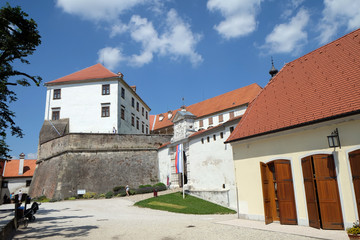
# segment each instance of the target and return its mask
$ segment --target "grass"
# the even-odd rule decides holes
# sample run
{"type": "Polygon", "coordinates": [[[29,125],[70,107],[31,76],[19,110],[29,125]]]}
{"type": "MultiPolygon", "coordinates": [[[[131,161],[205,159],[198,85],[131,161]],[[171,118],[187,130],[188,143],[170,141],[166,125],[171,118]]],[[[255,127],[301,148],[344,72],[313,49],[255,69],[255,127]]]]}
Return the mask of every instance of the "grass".
{"type": "Polygon", "coordinates": [[[236,213],[235,211],[218,205],[189,195],[185,195],[185,199],[184,200],[181,192],[176,192],[178,193],[174,193],[148,199],[135,203],[135,206],[154,209],[172,212],[188,214],[232,214],[236,213]]]}

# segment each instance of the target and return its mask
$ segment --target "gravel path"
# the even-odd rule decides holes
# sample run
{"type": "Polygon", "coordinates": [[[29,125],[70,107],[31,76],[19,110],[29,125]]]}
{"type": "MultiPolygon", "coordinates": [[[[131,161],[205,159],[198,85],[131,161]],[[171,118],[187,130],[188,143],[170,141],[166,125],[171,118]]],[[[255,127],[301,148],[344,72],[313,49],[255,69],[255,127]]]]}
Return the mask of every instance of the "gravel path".
{"type": "Polygon", "coordinates": [[[36,221],[29,224],[27,229],[20,227],[14,238],[15,239],[104,239],[144,239],[148,240],[155,239],[165,240],[186,239],[204,239],[208,240],[229,239],[272,239],[276,240],[287,239],[312,239],[306,237],[275,232],[265,231],[222,224],[218,222],[235,219],[237,215],[193,215],[179,214],[135,207],[133,203],[139,200],[153,196],[150,194],[146,195],[140,195],[121,198],[90,200],[83,200],[67,201],[52,203],[45,203],[40,206],[40,209],[36,215],[36,221]]]}

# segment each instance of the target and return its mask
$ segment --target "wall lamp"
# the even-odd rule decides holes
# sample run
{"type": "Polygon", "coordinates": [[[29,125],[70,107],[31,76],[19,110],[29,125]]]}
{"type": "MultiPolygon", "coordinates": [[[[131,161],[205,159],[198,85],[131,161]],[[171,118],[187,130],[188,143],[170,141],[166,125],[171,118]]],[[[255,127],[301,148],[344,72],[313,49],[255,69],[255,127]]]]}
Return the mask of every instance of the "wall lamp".
{"type": "Polygon", "coordinates": [[[339,147],[341,149],[340,139],[339,137],[338,130],[337,128],[330,134],[332,135],[327,136],[328,140],[328,142],[330,149],[332,146],[335,150],[336,147],[339,147]]]}

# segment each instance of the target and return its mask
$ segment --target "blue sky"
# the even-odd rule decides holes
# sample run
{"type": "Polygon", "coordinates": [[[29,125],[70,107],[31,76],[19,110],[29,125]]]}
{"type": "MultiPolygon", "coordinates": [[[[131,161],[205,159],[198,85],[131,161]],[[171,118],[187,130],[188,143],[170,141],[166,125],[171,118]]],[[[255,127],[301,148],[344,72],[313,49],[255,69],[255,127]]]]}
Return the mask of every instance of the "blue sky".
{"type": "MultiPolygon", "coordinates": [[[[179,108],[183,98],[186,106],[256,82],[263,88],[271,77],[268,73],[271,67],[271,55],[274,60],[275,67],[280,70],[285,64],[311,51],[360,27],[360,1],[348,0],[261,0],[111,0],[8,0],[12,6],[18,5],[36,21],[43,41],[33,56],[29,57],[30,65],[14,64],[18,69],[33,75],[39,75],[47,82],[72,73],[100,62],[115,73],[122,72],[128,84],[137,86],[137,92],[152,110],[150,114],[156,114],[179,108]]],[[[14,87],[19,100],[11,105],[11,109],[16,112],[16,122],[23,130],[25,134],[24,138],[7,137],[7,142],[12,150],[11,155],[17,158],[22,151],[30,158],[36,157],[39,132],[44,119],[46,87],[14,87]]]]}

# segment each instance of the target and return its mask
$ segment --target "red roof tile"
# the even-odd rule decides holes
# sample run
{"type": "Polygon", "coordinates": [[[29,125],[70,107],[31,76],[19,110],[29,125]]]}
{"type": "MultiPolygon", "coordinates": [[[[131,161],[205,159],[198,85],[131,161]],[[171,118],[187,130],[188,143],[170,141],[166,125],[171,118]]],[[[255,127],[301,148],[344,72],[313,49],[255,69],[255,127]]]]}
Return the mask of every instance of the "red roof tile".
{"type": "Polygon", "coordinates": [[[229,142],[284,129],[340,116],[360,111],[360,29],[355,31],[340,38],[285,65],[282,69],[267,85],[250,105],[243,117],[234,131],[227,141],[229,142]]]}
{"type": "Polygon", "coordinates": [[[8,160],[5,165],[5,169],[3,175],[3,177],[32,177],[34,174],[35,169],[36,165],[36,159],[32,160],[33,159],[26,159],[24,160],[23,175],[19,175],[19,166],[20,160],[16,159],[12,159],[14,160],[8,160]]]}
{"type": "Polygon", "coordinates": [[[99,63],[97,64],[89,67],[76,72],[63,77],[57,79],[46,83],[47,84],[59,83],[66,82],[76,81],[92,79],[100,79],[113,77],[117,77],[118,75],[112,72],[103,66],[103,65],[99,63]]]}
{"type": "MultiPolygon", "coordinates": [[[[229,92],[206,100],[186,107],[186,110],[192,113],[198,118],[202,117],[218,112],[237,107],[242,105],[247,104],[253,100],[261,90],[261,87],[255,83],[248,86],[234,90],[229,92]]],[[[180,109],[172,111],[172,116],[169,120],[168,116],[168,112],[162,114],[165,118],[161,121],[159,121],[159,115],[154,115],[150,118],[150,122],[151,130],[156,130],[164,128],[173,125],[172,119],[180,109]]]]}

